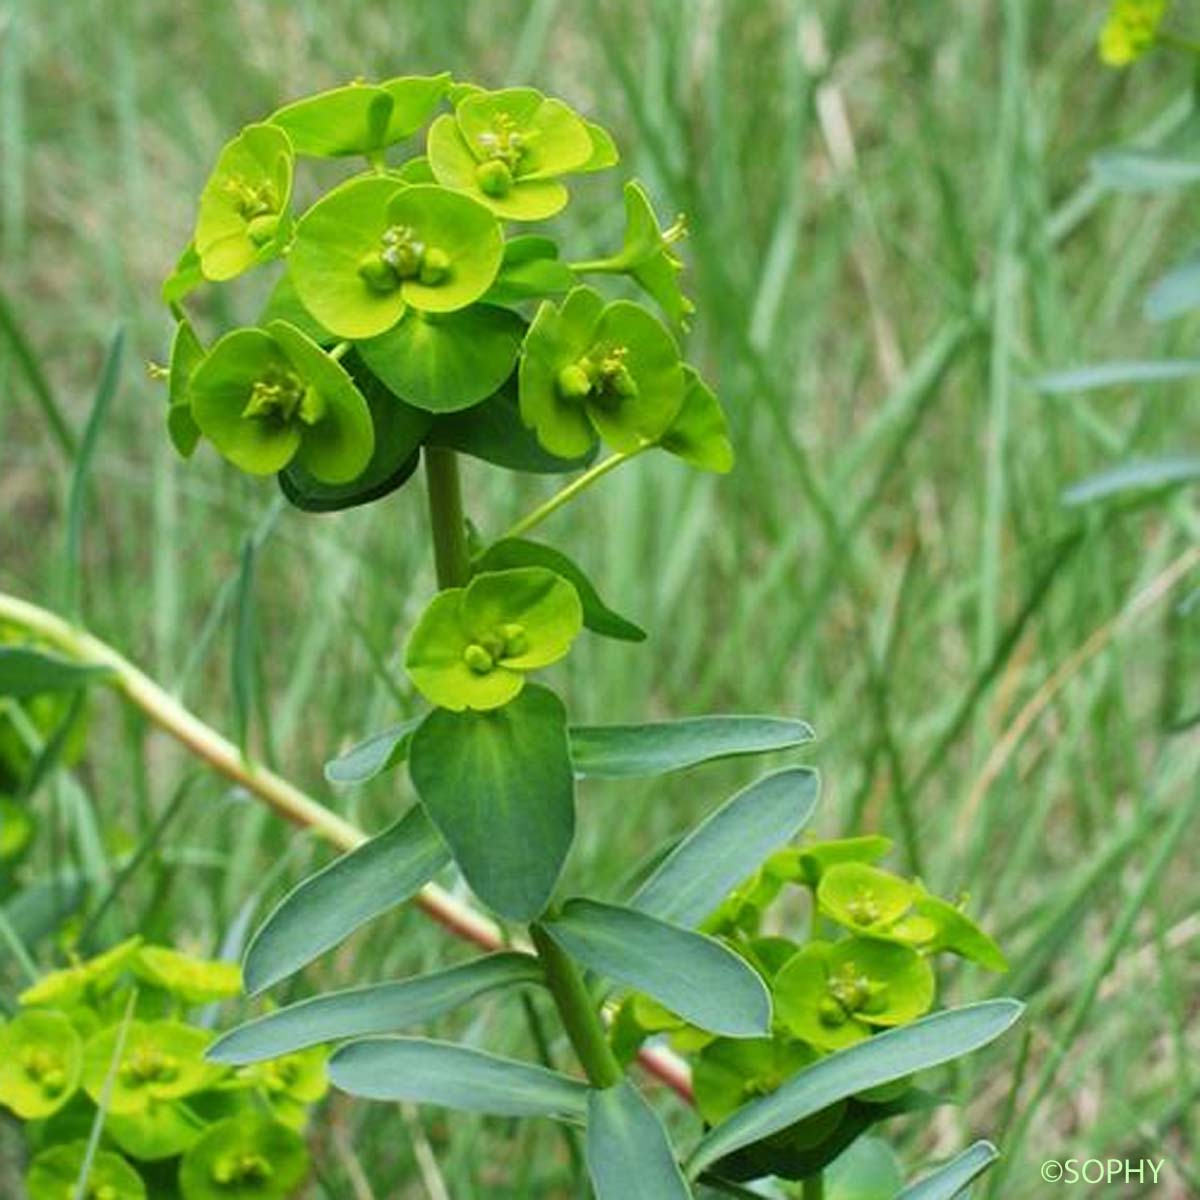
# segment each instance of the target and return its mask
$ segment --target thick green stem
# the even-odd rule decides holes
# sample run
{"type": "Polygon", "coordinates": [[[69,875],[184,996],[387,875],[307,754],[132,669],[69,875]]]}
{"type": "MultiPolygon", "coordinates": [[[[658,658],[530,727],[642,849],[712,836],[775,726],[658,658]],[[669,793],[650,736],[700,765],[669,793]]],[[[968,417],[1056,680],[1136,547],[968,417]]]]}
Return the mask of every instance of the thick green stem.
{"type": "Polygon", "coordinates": [[[802,1200],[823,1200],[825,1194],[823,1173],[818,1173],[803,1180],[802,1187],[802,1200]]]}
{"type": "Polygon", "coordinates": [[[544,929],[535,924],[530,929],[531,938],[544,968],[548,987],[553,997],[565,1029],[590,1083],[599,1088],[611,1087],[622,1080],[623,1072],[609,1045],[601,1019],[576,965],[544,929]]]}
{"type": "Polygon", "coordinates": [[[454,451],[436,447],[426,446],[424,456],[436,573],[439,588],[463,587],[469,580],[470,564],[457,458],[454,451]]]}

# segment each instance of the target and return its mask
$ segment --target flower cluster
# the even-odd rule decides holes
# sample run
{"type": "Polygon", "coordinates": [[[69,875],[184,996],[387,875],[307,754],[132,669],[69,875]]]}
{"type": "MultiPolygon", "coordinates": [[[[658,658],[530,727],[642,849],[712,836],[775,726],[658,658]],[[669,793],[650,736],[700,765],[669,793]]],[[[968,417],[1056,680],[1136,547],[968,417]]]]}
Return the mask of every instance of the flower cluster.
{"type": "Polygon", "coordinates": [[[213,1034],[185,1019],[187,1010],[230,998],[241,991],[241,973],[232,963],[204,961],[133,938],[92,959],[47,974],[20,996],[20,1011],[0,1029],[0,1103],[25,1122],[34,1154],[25,1179],[30,1200],[57,1200],[74,1195],[88,1154],[88,1141],[98,1107],[104,1108],[103,1137],[90,1166],[88,1195],[113,1200],[144,1200],[169,1178],[184,1200],[211,1200],[232,1194],[279,1200],[291,1195],[309,1171],[302,1133],[310,1106],[326,1093],[323,1051],[302,1051],[237,1072],[204,1059],[213,1034]]]}
{"type": "MultiPolygon", "coordinates": [[[[954,954],[997,972],[1008,968],[999,946],[959,907],[929,893],[922,885],[875,866],[891,847],[886,837],[857,837],[809,844],[776,852],[707,919],[703,928],[723,939],[752,963],[771,987],[774,1015],[772,1037],[756,1039],[717,1038],[690,1025],[644,995],[633,994],[624,1001],[612,1034],[615,1048],[626,1058],[650,1035],[667,1035],[678,1049],[695,1056],[694,1081],[697,1106],[705,1120],[714,1125],[754,1098],[775,1091],[790,1077],[822,1057],[865,1040],[881,1030],[906,1024],[930,1012],[937,998],[933,959],[939,953],[954,954]],[[811,916],[809,936],[801,942],[764,929],[775,922],[772,910],[790,886],[806,892],[811,916]]],[[[882,1091],[869,1091],[824,1110],[773,1136],[726,1166],[729,1177],[754,1178],[766,1172],[798,1179],[818,1170],[863,1129],[896,1113],[929,1104],[931,1099],[905,1082],[882,1091]]]]}

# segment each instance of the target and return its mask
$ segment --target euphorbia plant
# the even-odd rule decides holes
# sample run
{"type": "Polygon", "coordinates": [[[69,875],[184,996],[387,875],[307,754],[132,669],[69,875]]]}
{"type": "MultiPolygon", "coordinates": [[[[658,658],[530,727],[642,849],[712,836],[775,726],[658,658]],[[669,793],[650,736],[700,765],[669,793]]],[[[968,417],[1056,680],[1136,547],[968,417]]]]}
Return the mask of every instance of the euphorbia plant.
{"type": "Polygon", "coordinates": [[[454,863],[481,902],[509,927],[513,949],[417,978],[351,989],[291,1004],[222,1038],[209,1056],[239,1065],[308,1046],[350,1039],[330,1060],[332,1082],[351,1094],[585,1125],[588,1171],[600,1197],[682,1197],[700,1175],[718,1182],[733,1157],[848,1099],[984,1045],[1016,1019],[1012,1001],[973,1005],[879,1034],[926,1011],[933,1000],[928,963],[915,944],[937,921],[900,935],[892,906],[860,932],[870,950],[852,961],[822,949],[812,964],[853,990],[867,973],[862,1003],[845,999],[841,1035],[808,1039],[770,1092],[721,1116],[682,1162],[618,1054],[629,1023],[605,1029],[609,992],[636,993],[705,1036],[750,1043],[800,1014],[824,980],[799,964],[791,1018],[772,1003],[769,968],[722,925],[698,928],[812,817],[818,778],[805,766],[776,772],[734,797],[674,848],[631,897],[561,897],[558,885],[574,839],[578,780],[661,775],[719,758],[793,748],[812,736],[802,721],[719,716],[666,723],[579,727],[541,676],[584,634],[640,642],[644,631],[609,608],[576,562],[526,534],[612,469],[656,449],[696,468],[727,472],[734,458],[715,392],[681,356],[679,336],[692,307],[679,288],[681,221],[662,229],[642,185],[626,183],[624,242],[610,257],[569,262],[551,237],[520,230],[563,210],[576,178],[618,164],[613,138],[562,102],[525,87],[491,92],[441,76],[352,85],[293,103],[240,133],[221,153],[201,200],[194,238],[163,290],[178,322],[169,376],[169,431],[185,455],[204,437],[241,470],[278,477],[285,495],[303,510],[333,510],[382,499],[424,463],[437,590],[406,639],[404,664],[429,711],[366,741],[330,766],[331,778],[354,783],[406,765],[408,808],[381,834],[305,881],[281,902],[254,938],[244,967],[251,991],[273,986],[454,863]],[[397,1035],[496,989],[535,988],[551,1000],[583,1075],[423,1038],[397,1035]],[[484,536],[465,516],[458,455],[533,474],[583,473],[499,537],[484,536]],[[254,327],[222,332],[206,348],[182,305],[193,288],[266,268],[278,272],[272,295],[254,327]],[[296,216],[289,207],[300,159],[360,157],[359,170],[296,216]],[[625,276],[657,305],[598,293],[583,278],[625,276]],[[431,121],[423,148],[400,146],[431,121]]]}

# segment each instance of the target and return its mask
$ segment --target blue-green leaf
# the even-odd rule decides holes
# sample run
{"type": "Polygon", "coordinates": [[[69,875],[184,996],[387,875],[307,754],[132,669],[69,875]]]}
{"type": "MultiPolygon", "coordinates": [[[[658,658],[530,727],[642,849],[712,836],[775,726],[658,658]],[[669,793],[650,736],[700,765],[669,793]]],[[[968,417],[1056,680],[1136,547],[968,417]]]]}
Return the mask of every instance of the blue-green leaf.
{"type": "Polygon", "coordinates": [[[376,984],[319,995],[279,1009],[234,1028],[216,1041],[205,1055],[212,1061],[241,1065],[273,1058],[320,1043],[397,1031],[434,1020],[482,994],[503,987],[540,983],[543,977],[539,963],[531,955],[502,951],[454,967],[405,980],[376,984]]]}
{"type": "Polygon", "coordinates": [[[415,718],[372,735],[325,765],[323,774],[330,783],[346,785],[363,784],[407,759],[408,747],[412,734],[424,718],[415,718]]]}
{"type": "Polygon", "coordinates": [[[434,709],[411,737],[409,769],[424,808],[445,839],[469,884],[483,902],[510,919],[530,921],[543,912],[556,884],[574,836],[574,791],[564,705],[552,692],[528,683],[517,697],[502,708],[484,712],[434,709]]]}
{"type": "Polygon", "coordinates": [[[424,1103],[499,1116],[543,1116],[569,1120],[585,1119],[588,1089],[578,1081],[546,1069],[448,1043],[425,1039],[397,1038],[366,1039],[345,1045],[331,1057],[328,1070],[332,1083],[341,1090],[367,1099],[424,1103]]]}
{"type": "Polygon", "coordinates": [[[589,1174],[598,1200],[687,1200],[691,1193],[677,1163],[666,1133],[656,1114],[632,1084],[624,1080],[613,1088],[589,1091],[588,1102],[586,1151],[589,1174]]]}
{"type": "Polygon", "coordinates": [[[677,846],[638,891],[630,905],[636,909],[683,926],[695,926],[720,905],[730,891],[754,872],[764,858],[789,840],[808,823],[816,809],[820,777],[812,768],[796,767],[769,774],[732,797],[677,846]]]}
{"type": "Polygon", "coordinates": [[[1144,302],[1143,311],[1147,319],[1153,321],[1165,321],[1184,314],[1200,306],[1200,256],[1191,256],[1166,273],[1151,287],[1144,302]]]}
{"type": "Polygon", "coordinates": [[[10,645],[0,647],[0,696],[21,699],[44,693],[70,691],[86,686],[110,673],[107,666],[76,662],[29,646],[10,645]]]}
{"type": "Polygon", "coordinates": [[[1046,374],[1037,378],[1034,383],[1038,390],[1047,394],[1063,394],[1116,386],[1168,382],[1200,375],[1200,359],[1161,359],[1140,361],[1114,361],[1046,374]]]}
{"type": "Polygon", "coordinates": [[[1116,148],[1095,155],[1091,163],[1093,176],[1098,183],[1113,190],[1131,192],[1170,190],[1200,181],[1200,159],[1179,157],[1162,151],[1131,148],[1116,148]]]}
{"type": "Polygon", "coordinates": [[[479,571],[495,571],[528,566],[544,567],[567,579],[575,588],[581,603],[585,627],[601,635],[619,640],[643,642],[647,635],[643,629],[618,614],[607,606],[584,571],[565,554],[541,543],[519,538],[506,538],[493,543],[475,563],[479,571]]]}
{"type": "Polygon", "coordinates": [[[590,970],[652,996],[672,1012],[702,1029],[733,1038],[766,1036],[770,1031],[771,1003],[767,986],[747,962],[716,939],[679,927],[637,911],[586,899],[567,901],[559,915],[544,924],[545,930],[564,950],[590,970]]]}
{"type": "Polygon", "coordinates": [[[899,1028],[888,1030],[850,1048],[832,1054],[788,1079],[778,1090],[742,1107],[703,1137],[687,1164],[692,1177],[729,1153],[767,1137],[849,1096],[955,1059],[979,1049],[1007,1031],[1019,1019],[1024,1006],[1015,1000],[999,999],[940,1012],[899,1028]]]}
{"type": "Polygon", "coordinates": [[[763,716],[736,715],[691,718],[669,722],[572,727],[571,750],[576,774],[583,778],[617,778],[661,775],[722,758],[765,753],[796,747],[814,739],[812,728],[803,721],[763,716]]]}
{"type": "Polygon", "coordinates": [[[903,1186],[903,1177],[895,1154],[887,1143],[880,1138],[869,1136],[859,1136],[825,1170],[825,1200],[895,1200],[897,1193],[903,1186]]]}
{"type": "Polygon", "coordinates": [[[1097,501],[1126,496],[1131,493],[1139,496],[1200,481],[1200,456],[1165,456],[1161,458],[1126,462],[1086,478],[1068,488],[1063,494],[1064,503],[1071,505],[1081,505],[1097,501]]]}
{"type": "Polygon", "coordinates": [[[953,1200],[962,1195],[964,1189],[995,1162],[999,1155],[997,1148],[988,1141],[979,1141],[936,1170],[918,1180],[898,1194],[894,1200],[953,1200]]]}
{"type": "Polygon", "coordinates": [[[246,989],[253,995],[284,979],[341,941],[366,922],[411,897],[449,860],[448,852],[423,810],[414,808],[391,827],[305,880],[284,898],[259,929],[249,946],[243,967],[246,989]]]}

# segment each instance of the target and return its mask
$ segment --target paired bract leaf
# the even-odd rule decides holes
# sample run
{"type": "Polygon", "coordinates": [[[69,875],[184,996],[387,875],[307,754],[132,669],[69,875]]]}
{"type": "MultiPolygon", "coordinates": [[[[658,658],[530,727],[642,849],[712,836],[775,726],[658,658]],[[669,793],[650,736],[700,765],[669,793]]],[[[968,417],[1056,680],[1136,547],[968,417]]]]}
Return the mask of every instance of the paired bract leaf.
{"type": "Polygon", "coordinates": [[[904,1024],[926,1013],[933,1003],[935,983],[928,961],[907,946],[879,939],[854,937],[831,944],[817,941],[806,944],[777,974],[772,984],[779,1022],[793,1035],[822,1050],[839,1049],[869,1037],[874,1027],[904,1024]]]}
{"type": "Polygon", "coordinates": [[[605,302],[589,288],[575,288],[560,307],[545,301],[540,307],[525,338],[519,369],[520,415],[548,451],[566,458],[586,454],[598,436],[615,449],[628,452],[658,440],[669,428],[684,400],[684,379],[678,348],[667,329],[643,308],[628,301],[605,302]]]}
{"type": "Polygon", "coordinates": [[[205,1122],[188,1106],[193,1097],[181,1102],[151,1100],[143,1110],[132,1114],[106,1113],[104,1130],[122,1151],[139,1160],[154,1162],[176,1157],[186,1152],[205,1133],[205,1122]]]}
{"type": "Polygon", "coordinates": [[[290,235],[290,204],[294,159],[292,144],[286,133],[271,124],[256,124],[248,126],[222,149],[215,168],[202,191],[193,242],[201,271],[206,279],[221,281],[235,277],[252,266],[278,254],[290,235]]]}
{"type": "Polygon", "coordinates": [[[730,441],[724,412],[715,394],[704,382],[694,369],[687,365],[683,367],[685,386],[684,399],[678,414],[658,442],[661,447],[694,467],[719,473],[728,473],[734,465],[734,452],[730,441]]]}
{"type": "Polygon", "coordinates": [[[278,320],[264,330],[246,328],[233,331],[219,340],[192,375],[190,391],[193,418],[206,437],[235,465],[253,474],[272,474],[294,461],[321,482],[335,484],[354,479],[368,465],[374,448],[374,434],[368,405],[343,367],[299,330],[278,320]]]}
{"type": "Polygon", "coordinates": [[[280,1122],[261,1115],[245,1114],[216,1123],[188,1151],[180,1164],[179,1181],[183,1200],[287,1200],[308,1176],[309,1160],[304,1141],[299,1134],[280,1122]]]}
{"type": "Polygon", "coordinates": [[[582,624],[593,632],[619,640],[637,642],[645,641],[646,633],[640,627],[622,617],[607,606],[583,570],[563,553],[551,547],[527,539],[505,538],[491,544],[473,564],[479,572],[491,572],[523,567],[542,567],[569,581],[577,592],[582,608],[582,624]]]}
{"type": "Polygon", "coordinates": [[[106,989],[124,972],[132,968],[142,943],[142,937],[135,936],[90,959],[73,966],[48,972],[18,996],[21,1006],[37,1006],[46,1005],[67,1007],[106,989]]]}
{"type": "Polygon", "coordinates": [[[548,666],[565,656],[582,626],[582,607],[572,583],[543,567],[525,567],[476,575],[466,587],[442,590],[426,609],[409,637],[404,662],[414,683],[432,704],[458,712],[468,709],[484,711],[505,705],[522,691],[526,672],[548,666]]]}
{"type": "Polygon", "coordinates": [[[178,453],[185,458],[192,454],[201,434],[191,414],[189,391],[191,377],[206,354],[189,320],[185,318],[177,323],[172,343],[168,373],[168,401],[167,422],[168,432],[178,453]]]}
{"type": "Polygon", "coordinates": [[[203,1054],[212,1036],[207,1031],[173,1021],[134,1021],[125,1026],[113,1025],[94,1034],[84,1047],[82,1084],[94,1102],[100,1103],[122,1037],[123,1047],[107,1097],[107,1111],[119,1115],[141,1114],[154,1102],[175,1100],[206,1089],[223,1070],[204,1061],[203,1054]]]}
{"type": "Polygon", "coordinates": [[[363,340],[384,333],[399,320],[408,305],[427,312],[448,312],[463,308],[483,296],[497,275],[503,252],[503,236],[494,215],[470,198],[433,184],[408,185],[385,175],[353,179],[322,198],[299,220],[288,269],[301,302],[322,325],[339,336],[363,340]]]}
{"type": "Polygon", "coordinates": [[[613,156],[601,131],[591,133],[587,124],[561,101],[547,98],[533,88],[512,88],[490,93],[477,89],[457,94],[455,115],[441,115],[431,126],[427,146],[430,165],[440,183],[471,194],[498,214],[509,220],[540,220],[554,215],[566,205],[569,193],[556,177],[583,170],[599,169],[613,156]]]}
{"type": "Polygon", "coordinates": [[[558,246],[551,238],[535,235],[523,235],[507,240],[499,274],[485,297],[487,301],[497,304],[510,304],[530,299],[564,294],[572,289],[578,281],[573,270],[559,259],[558,246]]]}
{"type": "Polygon", "coordinates": [[[135,972],[148,983],[172,993],[186,1004],[193,1005],[207,1004],[239,995],[242,986],[241,971],[235,963],[200,960],[163,946],[141,946],[133,963],[135,972]]]}
{"type": "Polygon", "coordinates": [[[0,645],[0,696],[20,700],[45,693],[71,691],[101,680],[110,673],[110,668],[100,665],[78,662],[26,645],[0,645]]]}
{"type": "Polygon", "coordinates": [[[391,393],[352,351],[342,361],[367,403],[374,434],[374,447],[370,459],[360,474],[346,483],[330,484],[319,481],[295,459],[278,475],[281,489],[293,505],[308,513],[340,511],[378,499],[401,487],[414,473],[420,462],[420,448],[429,429],[431,418],[424,410],[410,406],[391,393]]]}
{"type": "MultiPolygon", "coordinates": [[[[79,1182],[89,1155],[89,1145],[86,1139],[53,1146],[39,1153],[30,1165],[26,1178],[27,1200],[65,1200],[76,1195],[79,1182]]],[[[147,1194],[144,1183],[138,1173],[119,1155],[107,1150],[97,1150],[92,1154],[84,1197],[106,1200],[145,1200],[147,1194]]]]}
{"type": "Polygon", "coordinates": [[[429,435],[427,443],[461,452],[513,471],[536,474],[565,474],[586,468],[595,458],[597,445],[593,445],[585,454],[572,458],[557,457],[544,449],[533,432],[522,421],[519,410],[517,381],[515,372],[494,395],[470,409],[437,416],[429,435]]]}
{"type": "Polygon", "coordinates": [[[543,924],[548,934],[569,954],[591,970],[650,995],[669,1010],[702,1029],[736,1038],[761,1036],[769,1031],[771,1016],[770,996],[762,980],[744,960],[716,940],[634,910],[584,899],[569,900],[561,912],[543,924]]]}
{"type": "Polygon", "coordinates": [[[381,335],[358,343],[358,351],[375,375],[403,400],[432,413],[451,412],[474,406],[498,390],[512,373],[519,355],[525,324],[514,312],[490,305],[474,304],[458,311],[446,313],[424,312],[412,307],[397,324],[381,335]]]}
{"type": "Polygon", "coordinates": [[[444,837],[468,883],[483,902],[510,919],[528,921],[538,917],[548,904],[575,835],[574,792],[564,706],[552,692],[531,684],[507,705],[489,712],[434,710],[412,736],[409,766],[411,776],[426,812],[444,837]]]}
{"type": "Polygon", "coordinates": [[[79,1086],[83,1067],[83,1047],[79,1036],[67,1017],[59,1011],[22,1011],[0,1029],[0,1103],[24,1120],[44,1118],[59,1110],[68,1102],[79,1086]]]}
{"type": "Polygon", "coordinates": [[[898,920],[910,909],[920,890],[916,885],[889,872],[857,862],[833,865],[824,872],[817,888],[817,900],[823,914],[840,924],[857,932],[883,932],[898,920]]]}
{"type": "Polygon", "coordinates": [[[270,123],[288,132],[297,153],[320,157],[338,157],[354,155],[375,156],[391,145],[417,132],[427,121],[450,87],[451,78],[448,72],[433,76],[398,77],[379,84],[356,82],[296,101],[281,108],[271,116],[270,123]]]}
{"type": "Polygon", "coordinates": [[[1156,43],[1159,27],[1165,15],[1169,0],[1114,0],[1100,35],[1099,48],[1101,60],[1111,66],[1125,66],[1146,54],[1156,43]]]}
{"type": "Polygon", "coordinates": [[[749,1101],[777,1090],[789,1077],[817,1060],[818,1053],[804,1043],[776,1038],[737,1039],[720,1038],[711,1042],[701,1050],[693,1069],[693,1087],[697,1109],[707,1124],[718,1124],[749,1101]]]}

